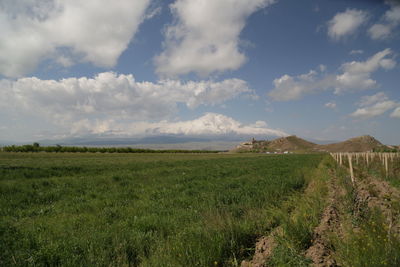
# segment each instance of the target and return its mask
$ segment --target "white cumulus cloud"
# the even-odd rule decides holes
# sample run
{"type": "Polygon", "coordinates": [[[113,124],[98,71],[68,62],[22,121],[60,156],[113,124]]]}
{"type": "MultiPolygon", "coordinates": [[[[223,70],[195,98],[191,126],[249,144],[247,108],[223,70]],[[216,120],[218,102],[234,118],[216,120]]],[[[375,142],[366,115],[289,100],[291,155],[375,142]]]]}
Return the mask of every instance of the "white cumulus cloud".
{"type": "Polygon", "coordinates": [[[372,73],[381,68],[388,70],[395,68],[396,62],[391,58],[387,58],[394,53],[390,49],[386,49],[377,53],[364,62],[360,62],[354,61],[346,63],[341,66],[342,74],[336,77],[338,84],[335,89],[335,93],[340,93],[347,90],[352,89],[366,89],[375,87],[377,82],[370,77],[372,73]]]}
{"type": "Polygon", "coordinates": [[[295,76],[291,76],[286,74],[278,78],[273,80],[274,88],[267,95],[276,101],[287,101],[300,99],[304,94],[308,94],[314,92],[319,83],[318,79],[318,74],[315,70],[311,70],[306,74],[295,76]]]}
{"type": "Polygon", "coordinates": [[[362,50],[351,50],[349,54],[352,55],[362,54],[365,52],[362,50]]]}
{"type": "Polygon", "coordinates": [[[368,118],[378,116],[395,107],[396,103],[392,101],[382,101],[384,102],[379,102],[367,107],[357,109],[356,111],[351,114],[351,116],[355,117],[359,117],[368,118]]]}
{"type": "Polygon", "coordinates": [[[173,24],[168,26],[165,31],[165,40],[164,51],[159,55],[155,57],[156,71],[160,74],[170,76],[174,76],[194,72],[201,75],[205,75],[215,71],[219,72],[227,70],[234,70],[240,67],[245,61],[246,57],[240,49],[239,44],[240,40],[239,35],[245,25],[247,17],[258,10],[272,4],[276,0],[217,0],[176,0],[170,7],[175,20],[173,24]]]}
{"type": "Polygon", "coordinates": [[[64,66],[70,66],[75,61],[89,62],[102,67],[111,67],[115,65],[119,56],[127,47],[145,16],[150,0],[120,0],[112,2],[105,0],[13,0],[13,1],[0,1],[0,74],[11,77],[20,77],[34,70],[41,61],[50,58],[64,66]]]}
{"type": "Polygon", "coordinates": [[[379,24],[375,24],[369,28],[368,32],[369,36],[373,39],[385,39],[389,37],[391,33],[392,30],[390,25],[379,24]]]}
{"type": "Polygon", "coordinates": [[[359,106],[362,107],[369,106],[379,102],[383,102],[387,100],[388,100],[388,98],[384,92],[379,92],[375,94],[370,96],[365,96],[361,97],[361,99],[358,103],[359,106]]]}
{"type": "Polygon", "coordinates": [[[291,76],[286,74],[278,78],[273,81],[274,87],[267,95],[276,101],[286,101],[299,99],[307,94],[325,90],[334,90],[335,95],[349,92],[374,88],[377,86],[377,81],[371,78],[372,73],[373,73],[379,69],[389,70],[395,68],[396,62],[393,58],[393,52],[388,48],[377,53],[365,61],[353,61],[342,64],[337,73],[328,73],[315,70],[311,70],[307,74],[303,74],[296,76],[291,76]]]}
{"type": "Polygon", "coordinates": [[[400,118],[400,107],[398,107],[391,113],[390,117],[396,118],[400,118]]]}
{"type": "Polygon", "coordinates": [[[335,102],[329,102],[324,105],[324,106],[328,108],[335,109],[337,105],[335,102]]]}
{"type": "Polygon", "coordinates": [[[399,103],[394,102],[396,101],[389,100],[385,93],[381,92],[378,93],[374,95],[362,97],[359,103],[358,102],[359,107],[356,111],[351,114],[352,117],[369,118],[378,116],[383,114],[391,109],[395,108],[395,107],[399,106],[399,103]]]}
{"type": "Polygon", "coordinates": [[[365,11],[353,9],[347,9],[346,11],[338,13],[328,22],[328,36],[334,40],[338,40],[347,36],[354,34],[360,26],[364,24],[368,19],[368,15],[365,11]]]}
{"type": "Polygon", "coordinates": [[[369,28],[368,33],[370,37],[371,38],[375,40],[382,40],[390,38],[400,23],[400,5],[393,2],[388,2],[391,6],[389,10],[382,16],[381,21],[380,23],[377,23],[373,25],[369,28]]]}

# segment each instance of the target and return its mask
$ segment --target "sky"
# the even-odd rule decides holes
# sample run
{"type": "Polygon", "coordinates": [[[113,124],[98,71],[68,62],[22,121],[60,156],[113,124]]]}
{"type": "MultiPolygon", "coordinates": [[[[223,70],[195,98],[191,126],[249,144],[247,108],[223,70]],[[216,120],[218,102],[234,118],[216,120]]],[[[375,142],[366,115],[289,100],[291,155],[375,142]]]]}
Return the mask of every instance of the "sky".
{"type": "Polygon", "coordinates": [[[0,140],[16,142],[83,137],[144,137],[161,135],[230,137],[235,136],[265,138],[293,135],[316,140],[341,140],[362,135],[372,135],[385,144],[400,144],[400,1],[369,0],[159,0],[0,0],[0,140]]]}

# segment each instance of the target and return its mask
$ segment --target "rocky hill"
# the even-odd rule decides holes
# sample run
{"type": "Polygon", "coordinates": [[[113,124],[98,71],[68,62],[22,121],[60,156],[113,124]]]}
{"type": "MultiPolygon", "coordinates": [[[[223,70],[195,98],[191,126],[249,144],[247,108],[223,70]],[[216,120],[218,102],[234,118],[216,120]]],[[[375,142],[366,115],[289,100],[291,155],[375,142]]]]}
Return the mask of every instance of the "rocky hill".
{"type": "Polygon", "coordinates": [[[239,145],[231,151],[236,152],[286,152],[284,151],[293,152],[302,152],[313,151],[317,145],[311,142],[305,140],[293,135],[294,136],[283,137],[275,139],[270,141],[266,140],[257,140],[253,139],[252,141],[246,142],[239,145]]]}
{"type": "Polygon", "coordinates": [[[254,139],[248,142],[242,143],[232,150],[232,152],[286,152],[284,151],[293,152],[365,152],[374,150],[380,150],[388,148],[373,137],[368,135],[352,138],[342,142],[323,145],[319,145],[305,140],[296,136],[292,135],[293,136],[283,137],[271,141],[265,140],[256,140],[254,139]]]}

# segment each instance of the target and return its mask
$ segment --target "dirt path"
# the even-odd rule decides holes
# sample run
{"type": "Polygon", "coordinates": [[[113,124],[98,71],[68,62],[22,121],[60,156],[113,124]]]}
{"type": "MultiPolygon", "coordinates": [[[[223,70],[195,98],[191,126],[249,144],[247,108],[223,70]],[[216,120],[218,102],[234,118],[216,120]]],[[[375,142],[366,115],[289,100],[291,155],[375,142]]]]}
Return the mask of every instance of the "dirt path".
{"type": "MultiPolygon", "coordinates": [[[[264,267],[268,266],[267,263],[273,254],[274,250],[277,245],[276,239],[283,236],[283,229],[280,225],[270,232],[269,236],[264,236],[260,238],[257,242],[255,246],[255,251],[253,256],[251,260],[243,260],[240,267],[264,267]]],[[[305,195],[311,194],[315,188],[315,181],[311,181],[307,186],[302,194],[305,195]]]]}
{"type": "MultiPolygon", "coordinates": [[[[284,235],[282,226],[279,226],[272,231],[268,236],[264,236],[259,239],[256,244],[254,254],[251,260],[245,260],[241,262],[241,267],[266,267],[269,260],[273,254],[276,247],[279,239],[284,235]]],[[[310,256],[321,258],[325,258],[327,254],[325,249],[326,244],[320,239],[321,233],[325,231],[325,226],[321,226],[318,231],[315,235],[315,247],[310,250],[310,256]]],[[[324,224],[330,225],[334,225],[336,220],[335,213],[336,215],[336,209],[334,205],[330,205],[329,209],[324,211],[324,224]]],[[[316,181],[312,179],[308,184],[302,194],[305,196],[314,194],[314,192],[317,188],[316,181]]],[[[337,182],[335,182],[328,185],[329,189],[330,198],[329,202],[337,202],[334,198],[338,191],[337,182]]],[[[294,208],[296,211],[296,206],[294,203],[294,208]]],[[[290,213],[294,213],[293,209],[290,213]]],[[[318,181],[319,184],[322,181],[318,181]]],[[[330,264],[325,266],[331,266],[330,264]]]]}
{"type": "Polygon", "coordinates": [[[309,257],[312,261],[314,266],[322,267],[331,266],[337,266],[335,261],[333,257],[333,251],[330,245],[328,234],[334,232],[340,232],[339,197],[343,195],[344,191],[338,184],[338,179],[332,174],[328,186],[329,191],[328,200],[328,206],[324,209],[320,223],[315,229],[313,235],[313,241],[311,246],[307,250],[305,254],[308,259],[309,257]]]}

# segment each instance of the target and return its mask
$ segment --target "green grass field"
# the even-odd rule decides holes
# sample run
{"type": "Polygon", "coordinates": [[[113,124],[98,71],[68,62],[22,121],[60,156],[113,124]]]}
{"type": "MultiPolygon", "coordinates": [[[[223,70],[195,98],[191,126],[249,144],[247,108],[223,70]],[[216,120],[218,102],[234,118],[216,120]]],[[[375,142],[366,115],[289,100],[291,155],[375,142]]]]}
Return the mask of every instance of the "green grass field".
{"type": "Polygon", "coordinates": [[[0,265],[65,266],[223,266],[238,266],[242,260],[252,255],[257,237],[267,233],[279,223],[277,213],[285,214],[288,207],[285,203],[304,190],[311,174],[319,165],[325,155],[195,154],[111,154],[1,153],[0,161],[0,265]]]}

